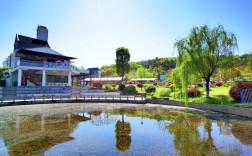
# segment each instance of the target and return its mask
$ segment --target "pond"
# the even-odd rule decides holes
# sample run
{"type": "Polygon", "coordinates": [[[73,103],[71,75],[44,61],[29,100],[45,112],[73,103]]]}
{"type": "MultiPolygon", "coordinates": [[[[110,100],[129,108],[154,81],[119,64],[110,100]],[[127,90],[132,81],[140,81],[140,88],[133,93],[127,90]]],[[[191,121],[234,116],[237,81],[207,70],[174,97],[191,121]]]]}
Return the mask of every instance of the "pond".
{"type": "Polygon", "coordinates": [[[158,105],[144,104],[146,105],[122,104],[83,104],[47,104],[20,106],[0,107],[0,156],[41,155],[51,156],[88,155],[170,155],[190,156],[207,155],[232,155],[236,156],[241,155],[252,155],[252,121],[247,119],[213,112],[192,109],[158,105]]]}

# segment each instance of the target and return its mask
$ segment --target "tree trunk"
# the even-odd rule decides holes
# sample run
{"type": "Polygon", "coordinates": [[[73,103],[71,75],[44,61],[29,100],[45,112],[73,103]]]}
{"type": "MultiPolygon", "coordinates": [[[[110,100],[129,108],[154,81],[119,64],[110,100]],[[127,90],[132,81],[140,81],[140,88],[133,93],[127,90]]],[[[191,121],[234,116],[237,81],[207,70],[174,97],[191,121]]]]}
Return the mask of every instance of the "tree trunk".
{"type": "Polygon", "coordinates": [[[210,90],[209,86],[210,82],[210,79],[205,79],[206,81],[206,98],[209,98],[210,90]]]}
{"type": "Polygon", "coordinates": [[[122,74],[121,77],[122,77],[122,81],[121,84],[124,84],[124,75],[125,75],[124,71],[120,74],[122,74]]]}
{"type": "Polygon", "coordinates": [[[125,84],[122,82],[124,81],[124,77],[122,75],[122,79],[121,84],[125,84]]]}

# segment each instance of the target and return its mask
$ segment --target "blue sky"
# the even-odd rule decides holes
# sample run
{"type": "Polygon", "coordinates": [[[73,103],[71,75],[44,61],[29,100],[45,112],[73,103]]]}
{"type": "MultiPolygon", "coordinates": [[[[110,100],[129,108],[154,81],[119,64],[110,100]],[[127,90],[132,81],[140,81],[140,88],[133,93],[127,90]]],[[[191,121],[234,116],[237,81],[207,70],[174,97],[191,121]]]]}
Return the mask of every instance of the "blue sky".
{"type": "Polygon", "coordinates": [[[206,24],[213,28],[219,24],[223,25],[228,32],[233,32],[238,39],[239,49],[237,53],[242,54],[252,51],[252,0],[146,0],[73,0],[24,0],[19,1],[9,0],[0,0],[0,49],[1,53],[0,62],[3,62],[8,55],[13,51],[14,38],[16,33],[31,37],[36,37],[36,29],[38,25],[43,25],[48,27],[49,31],[49,43],[51,48],[65,55],[76,57],[75,65],[79,66],[90,67],[98,67],[115,63],[115,49],[121,46],[127,47],[130,51],[131,55],[131,61],[137,61],[155,58],[156,57],[169,57],[176,56],[173,46],[175,39],[179,37],[186,37],[193,26],[200,26],[206,24]]]}

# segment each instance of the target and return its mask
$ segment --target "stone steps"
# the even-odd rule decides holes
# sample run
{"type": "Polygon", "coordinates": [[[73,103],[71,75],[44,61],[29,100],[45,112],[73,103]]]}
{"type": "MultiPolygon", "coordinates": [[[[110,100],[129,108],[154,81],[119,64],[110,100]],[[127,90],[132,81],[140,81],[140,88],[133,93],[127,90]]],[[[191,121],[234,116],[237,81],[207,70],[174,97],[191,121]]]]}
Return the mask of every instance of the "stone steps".
{"type": "Polygon", "coordinates": [[[2,99],[5,100],[12,100],[17,98],[16,95],[16,87],[4,87],[2,91],[2,99]]]}
{"type": "Polygon", "coordinates": [[[82,96],[80,94],[82,90],[82,87],[72,87],[72,91],[71,98],[79,98],[82,96]]]}

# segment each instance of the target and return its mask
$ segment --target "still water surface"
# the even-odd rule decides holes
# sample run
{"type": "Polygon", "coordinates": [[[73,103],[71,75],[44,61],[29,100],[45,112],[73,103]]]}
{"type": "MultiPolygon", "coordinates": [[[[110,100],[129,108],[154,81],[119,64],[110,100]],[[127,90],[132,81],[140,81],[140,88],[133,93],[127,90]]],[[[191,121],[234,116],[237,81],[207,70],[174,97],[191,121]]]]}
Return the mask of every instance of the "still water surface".
{"type": "Polygon", "coordinates": [[[59,155],[63,156],[76,155],[149,155],[180,155],[184,156],[219,155],[231,155],[236,156],[243,155],[248,156],[252,155],[252,121],[242,118],[232,117],[228,117],[222,114],[209,112],[204,112],[192,109],[182,109],[175,107],[149,105],[103,104],[56,104],[52,105],[40,105],[9,107],[0,107],[0,156],[41,155],[47,155],[52,156],[59,155]]]}

